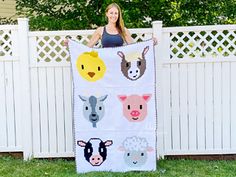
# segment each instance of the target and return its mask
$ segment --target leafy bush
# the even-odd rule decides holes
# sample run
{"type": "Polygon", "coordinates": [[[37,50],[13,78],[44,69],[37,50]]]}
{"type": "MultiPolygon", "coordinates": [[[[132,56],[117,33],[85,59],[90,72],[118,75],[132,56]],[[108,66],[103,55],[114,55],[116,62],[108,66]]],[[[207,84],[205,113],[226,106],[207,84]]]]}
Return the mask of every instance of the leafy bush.
{"type": "Polygon", "coordinates": [[[126,27],[131,28],[135,28],[150,27],[153,20],[162,20],[164,26],[175,26],[198,25],[225,24],[236,23],[236,0],[230,0],[225,1],[213,0],[209,1],[203,0],[145,0],[145,2],[141,0],[114,0],[116,1],[108,0],[69,0],[16,0],[18,14],[23,15],[30,18],[30,26],[31,30],[47,30],[88,29],[95,28],[98,26],[102,26],[106,24],[105,15],[105,9],[107,5],[113,2],[118,3],[121,7],[126,27]]]}

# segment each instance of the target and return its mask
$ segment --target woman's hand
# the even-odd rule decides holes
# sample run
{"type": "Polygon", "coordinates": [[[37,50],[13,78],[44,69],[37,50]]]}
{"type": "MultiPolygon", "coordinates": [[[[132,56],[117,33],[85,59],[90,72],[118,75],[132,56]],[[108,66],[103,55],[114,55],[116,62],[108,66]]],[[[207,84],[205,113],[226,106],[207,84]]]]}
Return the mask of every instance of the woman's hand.
{"type": "Polygon", "coordinates": [[[69,39],[73,38],[69,35],[68,34],[65,38],[64,42],[63,40],[63,45],[66,47],[68,47],[69,39]]]}
{"type": "Polygon", "coordinates": [[[63,42],[63,45],[66,47],[68,47],[69,40],[67,39],[66,38],[63,42]]]}
{"type": "Polygon", "coordinates": [[[153,44],[154,46],[158,44],[158,41],[156,37],[151,38],[153,39],[153,44]]]}

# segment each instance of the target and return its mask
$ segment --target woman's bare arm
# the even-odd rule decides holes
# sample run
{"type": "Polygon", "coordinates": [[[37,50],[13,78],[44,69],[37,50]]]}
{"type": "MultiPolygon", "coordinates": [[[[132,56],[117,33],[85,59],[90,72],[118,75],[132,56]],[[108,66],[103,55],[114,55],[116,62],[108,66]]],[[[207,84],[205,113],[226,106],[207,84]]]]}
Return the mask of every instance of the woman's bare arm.
{"type": "Polygon", "coordinates": [[[98,28],[97,28],[95,32],[93,34],[90,40],[87,45],[89,47],[93,47],[98,41],[101,37],[102,32],[103,28],[104,27],[100,27],[98,28]]]}
{"type": "Polygon", "coordinates": [[[125,40],[127,44],[130,44],[134,42],[132,36],[131,38],[131,34],[127,28],[125,28],[125,40]]]}

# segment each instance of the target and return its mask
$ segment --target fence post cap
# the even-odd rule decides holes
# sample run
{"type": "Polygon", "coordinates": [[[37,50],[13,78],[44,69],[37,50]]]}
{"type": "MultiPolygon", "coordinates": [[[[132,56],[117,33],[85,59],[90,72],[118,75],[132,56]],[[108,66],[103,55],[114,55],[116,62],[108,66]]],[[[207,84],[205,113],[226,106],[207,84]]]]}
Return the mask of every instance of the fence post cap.
{"type": "Polygon", "coordinates": [[[162,24],[162,21],[152,21],[152,25],[157,24],[162,24]]]}
{"type": "Polygon", "coordinates": [[[27,18],[17,18],[18,21],[29,21],[29,19],[27,18]]]}

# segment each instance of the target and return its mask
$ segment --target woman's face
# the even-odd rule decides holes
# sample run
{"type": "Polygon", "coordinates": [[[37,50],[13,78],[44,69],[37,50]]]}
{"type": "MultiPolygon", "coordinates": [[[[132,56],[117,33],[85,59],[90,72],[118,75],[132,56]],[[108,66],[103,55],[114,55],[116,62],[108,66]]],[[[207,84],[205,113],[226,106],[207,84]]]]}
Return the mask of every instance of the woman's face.
{"type": "Polygon", "coordinates": [[[118,21],[119,14],[118,9],[115,7],[113,7],[109,9],[106,14],[107,18],[108,18],[108,22],[115,23],[116,23],[117,19],[118,21]]]}

